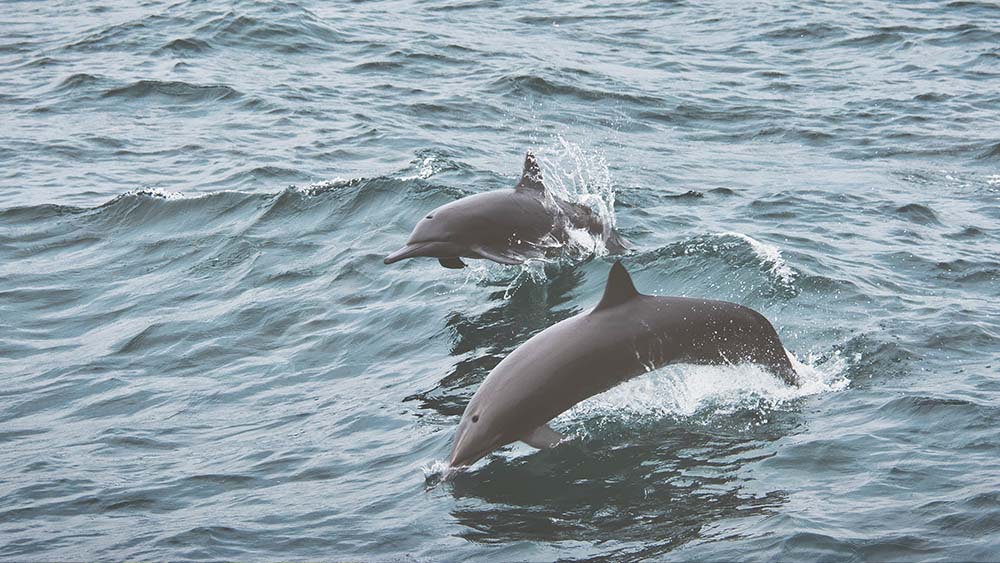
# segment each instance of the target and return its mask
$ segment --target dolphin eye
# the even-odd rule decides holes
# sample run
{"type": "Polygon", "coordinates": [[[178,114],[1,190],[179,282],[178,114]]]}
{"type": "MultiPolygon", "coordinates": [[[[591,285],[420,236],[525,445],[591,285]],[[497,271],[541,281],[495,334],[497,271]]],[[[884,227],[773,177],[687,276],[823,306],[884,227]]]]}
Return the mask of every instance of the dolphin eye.
{"type": "Polygon", "coordinates": [[[479,420],[479,415],[474,415],[472,418],[472,422],[475,423],[477,423],[479,420]]]}
{"type": "Polygon", "coordinates": [[[433,214],[429,214],[424,218],[429,220],[432,219],[433,219],[433,214]]]}

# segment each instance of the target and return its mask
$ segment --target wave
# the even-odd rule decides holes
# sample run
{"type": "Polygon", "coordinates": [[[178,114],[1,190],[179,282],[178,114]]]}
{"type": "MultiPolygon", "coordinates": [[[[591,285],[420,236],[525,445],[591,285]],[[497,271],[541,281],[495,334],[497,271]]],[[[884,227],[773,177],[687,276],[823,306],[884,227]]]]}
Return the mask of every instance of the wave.
{"type": "Polygon", "coordinates": [[[891,45],[900,46],[907,48],[915,44],[906,39],[903,34],[895,31],[879,31],[879,32],[856,36],[838,41],[832,45],[842,47],[859,47],[864,48],[883,47],[891,45]]]}
{"type": "Polygon", "coordinates": [[[410,170],[400,172],[397,176],[400,180],[406,181],[417,180],[426,180],[438,174],[445,172],[464,170],[465,166],[447,157],[443,152],[432,149],[422,150],[417,152],[416,157],[410,164],[410,170]]]}
{"type": "Polygon", "coordinates": [[[782,257],[780,249],[776,246],[761,242],[746,234],[735,232],[726,232],[713,235],[719,238],[737,238],[748,244],[756,256],[760,259],[763,264],[770,266],[769,272],[776,276],[779,280],[787,286],[791,286],[795,278],[795,272],[782,257]]]}
{"type": "Polygon", "coordinates": [[[916,203],[910,203],[890,210],[900,216],[913,222],[923,224],[940,224],[937,214],[929,207],[925,205],[916,203]]]}
{"type": "Polygon", "coordinates": [[[79,89],[91,88],[106,83],[106,79],[87,73],[75,73],[63,79],[50,93],[62,93],[75,91],[79,89]]]}
{"type": "Polygon", "coordinates": [[[296,3],[257,5],[250,9],[233,10],[203,18],[203,22],[194,29],[194,35],[212,45],[223,45],[243,49],[265,49],[287,54],[333,49],[338,44],[348,42],[349,37],[329,24],[310,10],[296,3]]]}
{"type": "Polygon", "coordinates": [[[627,102],[641,105],[658,104],[661,100],[655,97],[638,94],[626,93],[634,89],[619,86],[614,90],[608,90],[592,86],[587,88],[577,80],[569,81],[562,81],[550,76],[543,76],[531,74],[513,74],[504,76],[493,81],[490,89],[518,98],[534,94],[550,97],[565,96],[589,102],[612,100],[627,102]]]}
{"type": "Polygon", "coordinates": [[[155,55],[172,54],[198,55],[218,46],[272,50],[281,53],[293,53],[332,49],[336,44],[348,41],[348,37],[306,8],[294,2],[280,4],[239,6],[225,12],[212,8],[192,7],[182,3],[171,5],[159,12],[108,25],[101,25],[83,32],[63,47],[71,51],[93,51],[126,50],[137,52],[147,51],[155,55]]]}
{"type": "Polygon", "coordinates": [[[198,54],[209,52],[212,48],[210,43],[204,40],[192,37],[187,37],[183,38],[177,38],[169,41],[156,50],[153,54],[187,55],[198,54]]]}
{"type": "Polygon", "coordinates": [[[791,25],[764,33],[763,37],[774,40],[804,40],[812,43],[818,40],[824,40],[842,36],[847,33],[845,29],[840,26],[818,23],[800,24],[791,25]]]}
{"type": "MultiPolygon", "coordinates": [[[[677,275],[682,274],[685,279],[690,279],[703,286],[705,278],[715,269],[720,261],[728,267],[746,273],[756,271],[764,274],[769,286],[780,294],[791,296],[799,292],[796,282],[798,274],[784,258],[780,248],[756,239],[746,234],[731,231],[700,235],[652,250],[641,252],[635,261],[644,266],[666,259],[678,259],[699,258],[695,261],[686,260],[684,265],[667,267],[677,275]]],[[[753,288],[764,289],[753,282],[749,282],[753,288]]]]}
{"type": "Polygon", "coordinates": [[[222,84],[194,84],[178,81],[140,80],[124,86],[110,89],[104,92],[104,96],[110,98],[117,98],[134,99],[156,97],[185,103],[200,102],[213,102],[240,98],[244,95],[232,87],[222,84]]]}

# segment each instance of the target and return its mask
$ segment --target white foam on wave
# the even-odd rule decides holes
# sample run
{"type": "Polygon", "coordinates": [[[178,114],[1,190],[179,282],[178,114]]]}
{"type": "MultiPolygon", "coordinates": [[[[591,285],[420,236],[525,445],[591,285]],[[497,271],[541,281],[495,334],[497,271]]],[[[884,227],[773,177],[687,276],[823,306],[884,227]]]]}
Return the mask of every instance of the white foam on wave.
{"type": "Polygon", "coordinates": [[[838,354],[819,364],[814,364],[815,358],[808,358],[804,363],[788,352],[789,357],[801,380],[801,385],[797,387],[788,385],[763,368],[751,364],[712,366],[676,365],[656,370],[628,381],[578,404],[558,417],[554,424],[561,427],[578,427],[584,421],[595,418],[610,419],[628,423],[643,420],[669,418],[688,418],[699,414],[726,415],[741,409],[750,409],[762,412],[781,408],[787,402],[811,395],[842,390],[850,383],[845,376],[847,361],[838,354]]]}
{"type": "Polygon", "coordinates": [[[780,249],[773,245],[762,242],[750,236],[743,233],[735,232],[729,232],[715,233],[711,236],[722,238],[730,237],[739,239],[748,244],[757,257],[763,262],[770,265],[769,271],[780,279],[781,282],[790,287],[795,279],[795,272],[787,262],[783,259],[780,249]]]}
{"type": "Polygon", "coordinates": [[[419,179],[427,179],[439,172],[442,167],[439,164],[439,159],[434,155],[430,155],[423,158],[417,166],[416,173],[411,175],[404,175],[399,177],[400,180],[409,181],[419,179]]]}
{"type": "Polygon", "coordinates": [[[141,196],[150,197],[168,200],[174,200],[186,198],[183,193],[167,190],[157,187],[144,187],[127,191],[116,199],[132,196],[141,196]]]}
{"type": "Polygon", "coordinates": [[[315,182],[305,186],[290,185],[289,190],[307,197],[313,197],[333,189],[342,187],[349,184],[355,180],[339,177],[332,178],[334,179],[315,182]]]}

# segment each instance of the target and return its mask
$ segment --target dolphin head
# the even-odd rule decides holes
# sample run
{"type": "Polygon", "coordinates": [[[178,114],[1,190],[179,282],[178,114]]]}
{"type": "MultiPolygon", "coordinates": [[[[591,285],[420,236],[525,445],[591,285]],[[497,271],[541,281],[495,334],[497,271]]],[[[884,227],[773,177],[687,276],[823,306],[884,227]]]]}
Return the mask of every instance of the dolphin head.
{"type": "Polygon", "coordinates": [[[468,255],[470,244],[476,241],[464,240],[481,230],[476,228],[476,217],[464,212],[462,208],[454,204],[458,202],[451,202],[432,211],[417,223],[405,245],[385,258],[383,263],[390,264],[405,259],[419,256],[439,258],[455,258],[468,255]]]}
{"type": "Polygon", "coordinates": [[[497,419],[491,411],[478,404],[474,397],[464,412],[453,441],[449,463],[449,467],[462,467],[471,465],[491,452],[504,445],[514,440],[506,436],[502,429],[505,425],[502,421],[497,419]]]}

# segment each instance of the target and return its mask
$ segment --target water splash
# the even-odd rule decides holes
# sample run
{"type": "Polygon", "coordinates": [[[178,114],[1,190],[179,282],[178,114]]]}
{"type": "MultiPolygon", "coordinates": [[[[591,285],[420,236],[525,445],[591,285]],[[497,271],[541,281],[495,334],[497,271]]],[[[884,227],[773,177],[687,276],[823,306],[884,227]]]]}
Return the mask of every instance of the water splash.
{"type": "Polygon", "coordinates": [[[415,169],[415,173],[400,175],[399,179],[404,181],[421,180],[425,180],[443,171],[454,169],[454,164],[436,153],[428,151],[424,151],[418,154],[418,159],[412,163],[415,169]]]}
{"type": "Polygon", "coordinates": [[[788,352],[789,358],[802,380],[801,387],[788,386],[764,368],[750,364],[714,366],[674,365],[637,377],[580,403],[556,418],[554,424],[579,435],[587,435],[584,423],[596,419],[632,424],[659,419],[697,419],[709,423],[721,416],[728,416],[742,410],[756,411],[762,414],[782,408],[791,401],[811,395],[842,390],[850,383],[845,374],[848,361],[838,354],[822,360],[811,355],[803,362],[788,352]]]}
{"type": "Polygon", "coordinates": [[[508,300],[515,291],[524,283],[531,282],[541,284],[547,281],[545,266],[549,261],[542,259],[528,259],[524,263],[514,266],[495,263],[487,260],[469,260],[464,270],[465,276],[464,280],[460,287],[465,287],[471,284],[475,285],[500,286],[504,288],[504,300],[508,300]]]}
{"type": "Polygon", "coordinates": [[[604,227],[604,231],[599,239],[583,229],[569,229],[570,239],[563,252],[576,259],[609,254],[606,245],[616,225],[616,217],[614,212],[615,194],[612,186],[609,166],[604,154],[594,151],[585,151],[581,146],[566,139],[561,135],[556,135],[555,144],[542,147],[535,151],[542,170],[548,196],[585,206],[598,215],[604,227]]]}
{"type": "Polygon", "coordinates": [[[112,203],[119,200],[136,196],[170,200],[184,199],[185,195],[179,192],[172,191],[157,187],[143,187],[130,190],[114,198],[108,203],[112,203]]]}
{"type": "Polygon", "coordinates": [[[361,178],[349,179],[340,177],[336,177],[332,179],[315,182],[305,186],[292,185],[288,187],[288,191],[294,192],[302,195],[306,197],[312,197],[340,188],[354,184],[362,180],[361,178]]]}
{"type": "Polygon", "coordinates": [[[446,460],[433,460],[420,466],[422,472],[425,480],[425,489],[430,490],[443,482],[447,481],[467,468],[457,468],[449,466],[446,460]]]}
{"type": "Polygon", "coordinates": [[[602,219],[614,226],[614,207],[615,195],[611,185],[610,169],[604,154],[595,151],[587,152],[579,145],[565,139],[561,134],[556,139],[557,145],[540,148],[537,152],[537,157],[542,168],[546,186],[552,194],[566,200],[585,205],[600,215],[602,219]]]}

